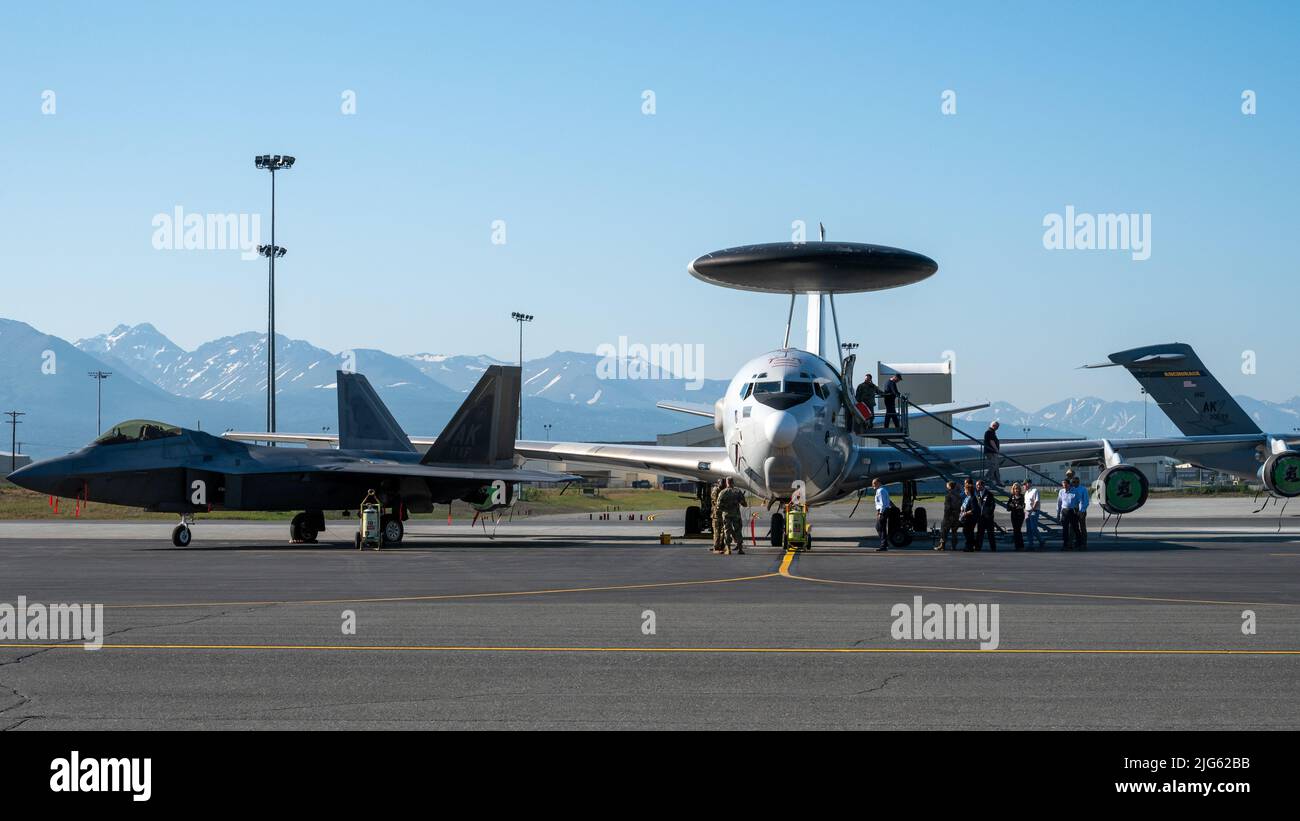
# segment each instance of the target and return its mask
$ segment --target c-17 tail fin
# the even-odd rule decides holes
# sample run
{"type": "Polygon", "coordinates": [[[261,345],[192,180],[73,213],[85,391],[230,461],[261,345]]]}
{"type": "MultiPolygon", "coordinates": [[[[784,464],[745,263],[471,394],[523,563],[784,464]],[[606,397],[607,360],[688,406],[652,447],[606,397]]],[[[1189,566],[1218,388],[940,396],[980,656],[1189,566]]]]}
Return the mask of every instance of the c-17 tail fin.
{"type": "Polygon", "coordinates": [[[1156,402],[1181,433],[1188,436],[1225,434],[1254,434],[1262,432],[1256,423],[1203,365],[1191,346],[1180,342],[1141,347],[1111,354],[1111,364],[1125,367],[1156,402]]]}
{"type": "Polygon", "coordinates": [[[521,385],[521,369],[516,366],[493,365],[489,367],[445,428],[422,459],[423,464],[444,463],[475,465],[512,466],[513,462],[521,385]]]}
{"type": "Polygon", "coordinates": [[[364,375],[337,370],[336,377],[338,412],[339,449],[348,449],[417,452],[408,437],[384,404],[364,375]]]}

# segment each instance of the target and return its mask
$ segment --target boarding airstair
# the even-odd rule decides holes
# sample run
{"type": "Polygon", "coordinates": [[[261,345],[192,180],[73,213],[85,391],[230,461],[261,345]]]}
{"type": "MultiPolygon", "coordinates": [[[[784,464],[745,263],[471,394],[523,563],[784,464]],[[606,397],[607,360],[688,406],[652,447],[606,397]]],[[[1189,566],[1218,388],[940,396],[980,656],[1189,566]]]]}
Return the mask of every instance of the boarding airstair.
{"type": "MultiPolygon", "coordinates": [[[[855,432],[875,439],[924,465],[944,480],[961,483],[961,479],[971,476],[973,472],[952,462],[934,450],[910,436],[908,422],[912,409],[932,419],[964,438],[982,446],[982,441],[954,426],[950,422],[920,406],[912,406],[906,395],[900,396],[897,402],[898,428],[871,427],[851,398],[852,371],[856,356],[850,355],[844,359],[841,375],[841,385],[850,420],[855,432]]],[[[1044,480],[1046,486],[1059,486],[1060,481],[1012,457],[1003,455],[1002,459],[1020,467],[1044,480]]],[[[986,485],[992,488],[996,503],[1005,510],[1010,510],[1006,501],[998,496],[1010,497],[1010,488],[983,476],[986,485]]],[[[1058,517],[1040,509],[1039,527],[1048,535],[1059,535],[1046,521],[1059,528],[1061,523],[1058,517]]],[[[916,495],[916,481],[904,482],[904,506],[909,514],[912,502],[916,495]]]]}
{"type": "MultiPolygon", "coordinates": [[[[972,471],[962,468],[922,443],[910,437],[905,433],[901,436],[880,437],[881,443],[889,446],[927,466],[946,481],[955,481],[960,484],[959,477],[972,475],[972,471]]],[[[916,405],[915,410],[938,422],[960,436],[982,446],[983,442],[922,407],[916,405]]],[[[1013,457],[1002,455],[1001,459],[1020,467],[1044,480],[1046,486],[1059,486],[1060,481],[1013,457]]],[[[1010,497],[1009,488],[984,476],[985,484],[993,489],[995,502],[1006,511],[1010,506],[998,495],[1010,497]]],[[[1057,517],[1040,508],[1040,527],[1050,535],[1054,534],[1053,528],[1041,523],[1045,520],[1058,527],[1062,524],[1057,517]]],[[[903,419],[907,418],[909,402],[902,396],[900,412],[903,419]]]]}

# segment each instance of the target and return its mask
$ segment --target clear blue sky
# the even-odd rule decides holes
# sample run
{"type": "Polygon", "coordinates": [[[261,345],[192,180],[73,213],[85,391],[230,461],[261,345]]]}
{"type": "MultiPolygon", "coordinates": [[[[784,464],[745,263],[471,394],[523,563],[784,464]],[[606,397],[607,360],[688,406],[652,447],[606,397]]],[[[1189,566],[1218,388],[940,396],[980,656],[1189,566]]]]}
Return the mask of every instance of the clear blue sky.
{"type": "Polygon", "coordinates": [[[731,245],[789,240],[791,220],[825,221],[833,238],[897,245],[935,257],[941,271],[922,286],[839,300],[844,335],[862,343],[866,360],[929,361],[956,350],[958,398],[1001,398],[1030,409],[1065,396],[1137,397],[1126,375],[1072,370],[1122,347],[1173,340],[1193,343],[1232,391],[1278,400],[1300,393],[1294,313],[1300,305],[1295,243],[1300,121],[1300,15],[1295,4],[1096,3],[724,4],[223,3],[215,5],[11,4],[0,37],[2,315],[72,339],[147,320],[184,346],[265,325],[264,264],[227,252],[154,251],[151,220],[159,212],[269,212],[269,180],[251,165],[255,153],[294,153],[299,164],[280,179],[278,241],[290,251],[279,271],[279,330],[334,350],[356,347],[515,356],[514,309],[535,313],[526,344],[531,356],[557,349],[588,351],[618,339],[705,344],[707,375],[727,378],[748,357],[779,342],[786,304],[782,298],[714,289],[688,277],[689,259],[731,245]],[[1069,205],[1086,212],[1150,212],[1152,257],[1139,263],[1122,251],[1045,251],[1042,218],[1069,205]],[[492,245],[489,225],[506,219],[508,244],[492,245]],[[940,114],[943,90],[957,92],[957,116],[940,114]],[[1241,351],[1257,351],[1258,373],[1240,373],[1241,351]],[[1241,114],[1242,90],[1258,93],[1258,114],[1241,114]],[[341,93],[356,91],[357,115],[340,114],[341,93]],[[41,115],[41,92],[56,91],[57,114],[41,115]],[[656,92],[657,114],[641,114],[643,89],[656,92]]]}

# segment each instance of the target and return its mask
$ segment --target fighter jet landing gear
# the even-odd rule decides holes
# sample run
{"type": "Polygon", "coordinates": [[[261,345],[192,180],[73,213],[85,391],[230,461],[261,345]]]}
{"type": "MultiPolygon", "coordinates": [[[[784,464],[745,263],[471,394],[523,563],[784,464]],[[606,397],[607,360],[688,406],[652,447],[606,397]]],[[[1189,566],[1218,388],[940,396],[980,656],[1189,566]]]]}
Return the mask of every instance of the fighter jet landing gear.
{"type": "Polygon", "coordinates": [[[381,519],[381,528],[383,536],[383,542],[386,544],[397,544],[401,542],[404,536],[404,524],[398,514],[385,514],[381,519]]]}
{"type": "Polygon", "coordinates": [[[316,544],[319,532],[325,529],[323,512],[319,510],[310,510],[298,514],[293,517],[290,528],[291,542],[296,543],[316,544]]]}
{"type": "Polygon", "coordinates": [[[194,521],[192,515],[183,515],[181,519],[180,523],[174,528],[171,535],[173,545],[177,547],[186,547],[191,543],[192,535],[189,525],[194,521]]]}

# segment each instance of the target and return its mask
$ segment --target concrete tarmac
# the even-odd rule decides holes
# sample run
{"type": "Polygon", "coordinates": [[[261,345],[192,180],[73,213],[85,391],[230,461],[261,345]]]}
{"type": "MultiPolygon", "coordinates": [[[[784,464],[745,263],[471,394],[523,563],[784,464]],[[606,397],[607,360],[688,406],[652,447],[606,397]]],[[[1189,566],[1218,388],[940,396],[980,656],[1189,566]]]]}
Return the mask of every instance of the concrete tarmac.
{"type": "Polygon", "coordinates": [[[155,728],[651,728],[972,728],[1298,729],[1300,721],[1300,518],[1274,510],[1256,515],[1249,499],[1157,500],[1120,524],[1118,537],[1093,531],[1087,552],[935,552],[926,544],[879,554],[863,549],[868,522],[842,505],[814,511],[815,550],[795,555],[760,546],[741,556],[714,556],[702,540],[658,545],[659,532],[680,533],[682,514],[661,514],[653,520],[590,522],[585,515],[538,517],[471,531],[468,522],[412,521],[403,544],[374,553],[351,549],[351,526],[331,526],[320,545],[288,545],[286,524],[199,522],[188,549],[170,546],[170,524],[78,521],[0,522],[0,602],[103,603],[104,648],[0,638],[0,730],[155,728]],[[895,639],[896,607],[926,604],[998,605],[997,647],[981,650],[978,639],[895,639]]]}

